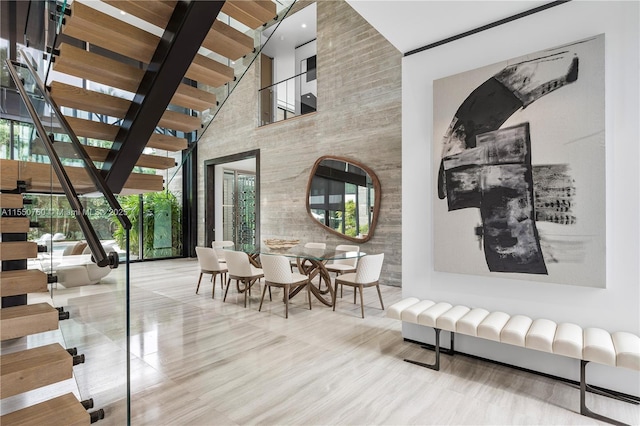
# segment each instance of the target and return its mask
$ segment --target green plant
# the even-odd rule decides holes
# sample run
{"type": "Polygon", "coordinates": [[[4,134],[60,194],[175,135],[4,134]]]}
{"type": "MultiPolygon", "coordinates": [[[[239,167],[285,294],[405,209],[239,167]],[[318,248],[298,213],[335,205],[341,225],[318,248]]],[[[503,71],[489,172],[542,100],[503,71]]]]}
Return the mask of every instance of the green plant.
{"type": "MultiPolygon", "coordinates": [[[[119,197],[120,204],[132,223],[132,228],[130,232],[130,253],[139,254],[140,229],[142,229],[143,257],[150,258],[176,256],[182,254],[181,225],[181,206],[176,196],[168,191],[142,194],[142,196],[134,195],[119,197]],[[156,222],[156,218],[162,217],[169,217],[169,222],[156,222]],[[170,239],[170,244],[163,244],[159,247],[158,242],[170,239]],[[141,205],[143,209],[141,216],[140,211],[141,205]],[[139,222],[142,215],[142,224],[139,222]]],[[[115,226],[113,236],[119,246],[124,249],[126,234],[115,216],[111,219],[115,226]]]]}

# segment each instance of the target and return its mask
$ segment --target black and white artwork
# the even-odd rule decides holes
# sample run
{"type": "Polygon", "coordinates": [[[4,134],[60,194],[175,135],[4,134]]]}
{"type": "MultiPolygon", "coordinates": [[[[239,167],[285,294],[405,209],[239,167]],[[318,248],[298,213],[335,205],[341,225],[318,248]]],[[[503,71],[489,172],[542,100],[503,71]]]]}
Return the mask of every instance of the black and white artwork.
{"type": "Polygon", "coordinates": [[[474,274],[595,287],[606,287],[605,229],[604,34],[434,81],[434,181],[437,197],[434,201],[434,218],[435,268],[439,271],[474,274]]]}

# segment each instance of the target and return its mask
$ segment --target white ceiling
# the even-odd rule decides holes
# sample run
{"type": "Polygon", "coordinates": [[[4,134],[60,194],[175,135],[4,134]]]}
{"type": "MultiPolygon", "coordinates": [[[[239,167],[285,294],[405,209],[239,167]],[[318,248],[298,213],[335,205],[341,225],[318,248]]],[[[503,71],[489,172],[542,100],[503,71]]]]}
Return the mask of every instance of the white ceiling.
{"type": "MultiPolygon", "coordinates": [[[[262,52],[268,56],[273,57],[280,57],[283,55],[291,55],[297,47],[316,38],[317,31],[317,27],[316,23],[317,19],[317,8],[316,3],[314,3],[293,14],[286,17],[277,28],[274,35],[266,44],[263,48],[262,52]]],[[[276,27],[275,25],[263,31],[262,35],[263,41],[272,34],[276,27]]]]}
{"type": "Polygon", "coordinates": [[[528,1],[520,0],[486,1],[482,0],[472,1],[445,1],[415,0],[410,1],[402,0],[391,1],[375,0],[347,0],[348,3],[402,53],[406,52],[511,16],[548,3],[548,1],[528,1]]]}

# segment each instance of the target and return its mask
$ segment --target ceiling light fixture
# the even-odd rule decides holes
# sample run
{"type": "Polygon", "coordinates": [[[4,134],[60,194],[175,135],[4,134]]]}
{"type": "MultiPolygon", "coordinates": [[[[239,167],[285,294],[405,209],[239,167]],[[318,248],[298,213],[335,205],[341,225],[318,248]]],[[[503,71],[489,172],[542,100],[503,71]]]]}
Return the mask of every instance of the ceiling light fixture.
{"type": "Polygon", "coordinates": [[[301,25],[302,28],[306,28],[308,26],[304,23],[302,24],[301,25]]]}
{"type": "Polygon", "coordinates": [[[122,15],[126,15],[128,13],[124,12],[126,11],[120,10],[120,14],[122,15]]]}

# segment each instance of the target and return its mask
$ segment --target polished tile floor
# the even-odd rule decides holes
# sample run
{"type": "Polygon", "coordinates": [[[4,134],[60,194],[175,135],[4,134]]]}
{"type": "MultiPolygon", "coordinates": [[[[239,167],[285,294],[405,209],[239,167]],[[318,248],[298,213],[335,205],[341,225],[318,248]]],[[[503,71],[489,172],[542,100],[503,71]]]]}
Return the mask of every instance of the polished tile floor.
{"type": "MultiPolygon", "coordinates": [[[[359,305],[353,305],[351,289],[339,302],[335,313],[315,300],[310,312],[303,293],[292,300],[288,320],[284,318],[284,308],[274,288],[274,302],[266,301],[262,312],[258,312],[260,291],[254,290],[247,308],[243,308],[243,297],[231,289],[224,304],[218,281],[215,300],[211,298],[211,282],[203,280],[199,295],[195,294],[199,266],[193,258],[131,264],[131,424],[136,425],[339,425],[484,424],[600,424],[578,414],[579,390],[564,383],[464,356],[443,356],[440,373],[402,362],[403,357],[432,361],[433,354],[401,339],[400,322],[384,318],[374,289],[365,289],[365,320],[359,318],[359,305]]],[[[68,347],[77,346],[86,355],[87,363],[74,367],[75,379],[1,401],[3,413],[76,388],[83,398],[93,397],[97,408],[105,408],[106,417],[99,425],[124,425],[125,354],[122,266],[98,285],[65,289],[59,286],[53,299],[56,306],[67,305],[72,319],[61,322],[61,332],[51,332],[2,344],[3,353],[58,340],[68,347]]],[[[587,403],[594,410],[632,424],[640,424],[640,407],[589,394],[587,403]]],[[[387,306],[401,299],[401,289],[382,286],[383,298],[387,306]]]]}

